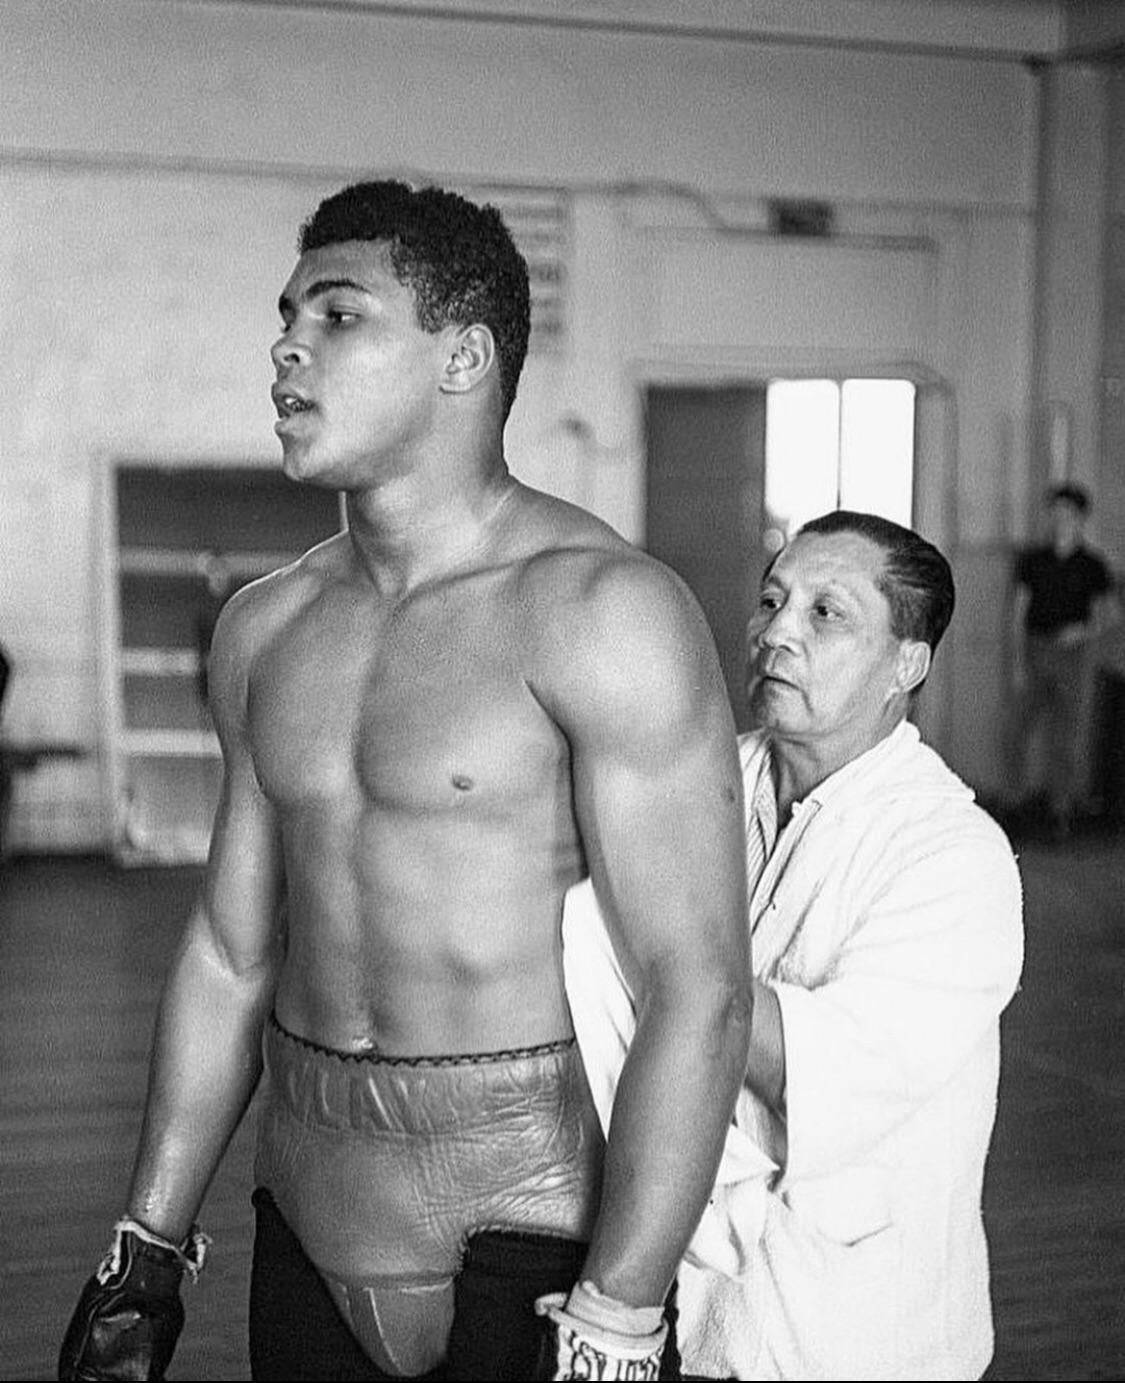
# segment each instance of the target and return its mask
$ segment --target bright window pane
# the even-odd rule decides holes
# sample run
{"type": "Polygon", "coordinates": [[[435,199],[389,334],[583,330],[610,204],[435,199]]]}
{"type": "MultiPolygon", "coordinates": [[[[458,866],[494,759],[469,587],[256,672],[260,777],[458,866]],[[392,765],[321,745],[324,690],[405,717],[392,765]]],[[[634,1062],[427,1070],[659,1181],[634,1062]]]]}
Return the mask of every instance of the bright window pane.
{"type": "Polygon", "coordinates": [[[906,526],[911,525],[914,433],[915,386],[907,380],[853,379],[842,384],[839,500],[840,508],[875,513],[906,526]]]}
{"type": "Polygon", "coordinates": [[[765,501],[768,527],[779,531],[779,540],[786,540],[803,522],[837,507],[839,440],[839,387],[830,380],[772,381],[767,387],[765,456],[765,501]]]}

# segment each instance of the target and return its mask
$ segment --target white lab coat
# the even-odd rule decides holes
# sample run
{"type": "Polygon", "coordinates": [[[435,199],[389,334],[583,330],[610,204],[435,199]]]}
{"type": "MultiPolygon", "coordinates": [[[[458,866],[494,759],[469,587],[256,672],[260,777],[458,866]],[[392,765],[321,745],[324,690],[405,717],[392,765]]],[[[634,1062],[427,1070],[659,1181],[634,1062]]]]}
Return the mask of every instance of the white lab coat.
{"type": "MultiPolygon", "coordinates": [[[[999,1065],[999,1015],[1016,989],[1022,961],[1022,900],[1018,872],[1006,837],[911,725],[904,722],[881,743],[832,776],[795,807],[758,879],[750,879],[753,972],[779,995],[786,1057],[786,1119],[783,1127],[747,1088],[741,1093],[716,1190],[679,1274],[680,1338],[686,1372],[747,1379],[966,1379],[980,1377],[991,1357],[993,1342],[986,1245],[980,1212],[983,1171],[994,1118],[999,1065]]],[[[571,891],[564,912],[564,964],[576,1031],[605,1126],[633,1023],[632,1007],[588,882],[571,891]]],[[[754,733],[741,740],[748,815],[768,745],[754,733]]]]}

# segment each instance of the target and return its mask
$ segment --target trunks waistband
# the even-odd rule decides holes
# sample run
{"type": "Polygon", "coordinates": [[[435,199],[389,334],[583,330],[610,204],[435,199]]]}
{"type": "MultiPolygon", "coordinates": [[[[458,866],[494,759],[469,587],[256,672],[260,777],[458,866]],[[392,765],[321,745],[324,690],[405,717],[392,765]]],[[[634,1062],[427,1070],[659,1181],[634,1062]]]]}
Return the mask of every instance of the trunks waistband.
{"type": "Polygon", "coordinates": [[[537,1046],[484,1053],[414,1057],[355,1054],[336,1051],[289,1033],[272,1014],[265,1031],[263,1045],[266,1068],[275,1091],[301,1121],[313,1126],[361,1132],[432,1133],[494,1124],[506,1114],[525,1117],[531,1107],[541,1103],[545,1110],[556,1107],[561,1094],[575,1077],[584,1080],[576,1040],[572,1037],[537,1046]]]}
{"type": "Polygon", "coordinates": [[[573,1046],[576,1040],[573,1036],[548,1043],[484,1053],[448,1054],[417,1056],[395,1056],[378,1053],[349,1053],[325,1046],[292,1033],[281,1024],[274,1013],[270,1015],[269,1025],[287,1039],[311,1051],[343,1061],[417,1067],[468,1065],[498,1062],[564,1051],[573,1046]]]}

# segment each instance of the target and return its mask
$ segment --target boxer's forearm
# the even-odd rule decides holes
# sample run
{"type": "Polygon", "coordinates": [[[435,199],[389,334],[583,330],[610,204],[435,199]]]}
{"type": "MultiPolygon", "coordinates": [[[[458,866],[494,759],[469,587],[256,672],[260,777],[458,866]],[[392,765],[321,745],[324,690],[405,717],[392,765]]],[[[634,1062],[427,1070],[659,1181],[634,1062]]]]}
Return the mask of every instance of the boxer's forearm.
{"type": "Polygon", "coordinates": [[[583,1275],[605,1293],[635,1307],[663,1301],[712,1190],[737,1094],[745,1074],[750,1029],[749,992],[715,986],[701,998],[700,992],[665,994],[653,988],[640,1008],[637,1028],[616,1094],[607,1152],[601,1208],[583,1275]]]}
{"type": "Polygon", "coordinates": [[[272,1001],[275,978],[269,963],[236,972],[211,943],[205,926],[192,923],[164,989],[157,1020],[144,1121],[126,1211],[155,1232],[177,1243],[189,1232],[211,1178],[253,1094],[261,1069],[261,1032],[272,1001]]]}

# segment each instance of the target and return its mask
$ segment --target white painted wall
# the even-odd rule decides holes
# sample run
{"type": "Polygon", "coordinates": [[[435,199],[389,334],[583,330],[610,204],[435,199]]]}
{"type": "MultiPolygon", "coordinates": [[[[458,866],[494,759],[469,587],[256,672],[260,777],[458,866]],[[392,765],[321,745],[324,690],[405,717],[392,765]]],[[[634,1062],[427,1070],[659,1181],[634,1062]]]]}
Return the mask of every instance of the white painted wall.
{"type": "MultiPolygon", "coordinates": [[[[1012,491],[1026,485],[1036,118],[1033,78],[1016,60],[765,43],[744,36],[707,37],[165,0],[10,0],[0,6],[0,332],[8,345],[6,420],[0,436],[0,635],[18,660],[8,732],[98,743],[94,585],[97,468],[106,455],[273,459],[267,347],[275,332],[275,297],[291,266],[296,225],[323,194],[349,177],[405,169],[456,182],[553,184],[572,194],[567,350],[532,360],[510,430],[511,459],[521,476],[591,505],[638,538],[643,490],[637,383],[657,372],[744,373],[796,364],[806,371],[904,363],[955,399],[958,441],[923,485],[959,488],[943,540],[985,552],[1008,530],[1012,491]],[[851,241],[791,250],[751,234],[722,235],[715,217],[749,231],[764,223],[764,198],[784,193],[832,198],[851,241]]],[[[41,846],[95,845],[102,833],[96,757],[82,766],[45,768],[20,785],[17,838],[41,846]]],[[[993,655],[971,646],[955,655],[971,669],[974,707],[993,674],[993,655]]],[[[987,779],[994,766],[974,729],[972,770],[987,779]]],[[[951,706],[953,760],[970,713],[951,706]]]]}

